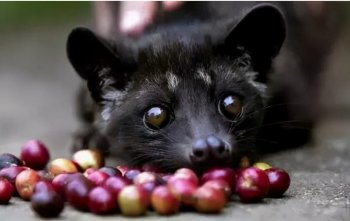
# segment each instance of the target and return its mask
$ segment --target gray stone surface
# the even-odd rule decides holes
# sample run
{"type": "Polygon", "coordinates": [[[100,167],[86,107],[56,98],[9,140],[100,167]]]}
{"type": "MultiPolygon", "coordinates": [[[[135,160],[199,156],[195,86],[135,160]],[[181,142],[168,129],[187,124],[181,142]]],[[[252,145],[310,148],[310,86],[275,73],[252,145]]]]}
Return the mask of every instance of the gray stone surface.
{"type": "MultiPolygon", "coordinates": [[[[348,110],[350,104],[349,95],[350,76],[348,72],[349,65],[348,60],[349,38],[345,35],[340,40],[334,53],[324,81],[322,103],[326,111],[322,120],[315,131],[315,141],[304,148],[281,153],[267,158],[266,161],[289,171],[292,177],[292,184],[285,197],[281,199],[267,199],[262,203],[249,205],[240,203],[235,201],[229,204],[221,215],[202,215],[186,212],[170,217],[160,217],[151,212],[145,217],[131,219],[135,220],[242,220],[251,221],[262,220],[349,220],[350,214],[350,118],[348,110]]],[[[69,65],[65,56],[65,37],[73,25],[66,25],[51,27],[30,27],[19,30],[3,32],[0,37],[0,152],[10,152],[18,155],[21,146],[27,139],[34,138],[42,139],[50,148],[53,157],[69,156],[68,146],[70,133],[77,129],[77,122],[74,115],[74,96],[79,80],[69,65]]],[[[0,217],[5,221],[20,220],[39,220],[30,209],[30,204],[14,198],[9,206],[0,206],[0,217]]],[[[78,212],[66,207],[64,212],[58,220],[90,220],[128,220],[119,215],[99,217],[90,214],[78,212]]]]}

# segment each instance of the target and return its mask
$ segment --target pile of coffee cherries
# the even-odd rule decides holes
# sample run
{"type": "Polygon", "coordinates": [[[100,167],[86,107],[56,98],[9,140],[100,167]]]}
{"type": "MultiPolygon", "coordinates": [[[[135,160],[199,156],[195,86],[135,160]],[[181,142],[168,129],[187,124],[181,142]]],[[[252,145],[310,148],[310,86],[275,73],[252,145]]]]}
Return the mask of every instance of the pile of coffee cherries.
{"type": "Polygon", "coordinates": [[[57,217],[63,210],[66,203],[79,211],[89,211],[95,214],[108,214],[119,213],[126,216],[140,216],[153,209],[157,214],[168,215],[174,214],[183,209],[195,210],[200,213],[219,213],[229,201],[233,200],[233,195],[237,195],[240,201],[246,203],[253,203],[261,201],[264,197],[281,197],[290,186],[290,177],[284,170],[272,167],[265,163],[257,163],[252,166],[236,170],[226,167],[215,167],[208,170],[199,177],[191,169],[185,168],[178,169],[174,174],[161,173],[147,164],[141,169],[129,168],[125,166],[109,167],[104,165],[104,159],[98,150],[82,150],[75,153],[71,159],[60,158],[50,161],[49,151],[43,143],[37,140],[30,140],[23,145],[19,158],[9,153],[0,154],[0,204],[7,204],[14,195],[30,202],[32,210],[41,217],[57,217]]]}

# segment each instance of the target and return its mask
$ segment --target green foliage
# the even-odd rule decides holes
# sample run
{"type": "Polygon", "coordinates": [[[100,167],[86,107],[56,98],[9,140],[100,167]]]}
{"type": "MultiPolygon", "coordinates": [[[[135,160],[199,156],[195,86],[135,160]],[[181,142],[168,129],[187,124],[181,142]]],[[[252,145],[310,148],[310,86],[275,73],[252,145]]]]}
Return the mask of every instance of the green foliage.
{"type": "Polygon", "coordinates": [[[34,25],[41,24],[48,24],[55,23],[66,22],[73,19],[77,19],[88,18],[91,13],[91,2],[0,2],[0,27],[18,26],[34,24],[34,25]]]}

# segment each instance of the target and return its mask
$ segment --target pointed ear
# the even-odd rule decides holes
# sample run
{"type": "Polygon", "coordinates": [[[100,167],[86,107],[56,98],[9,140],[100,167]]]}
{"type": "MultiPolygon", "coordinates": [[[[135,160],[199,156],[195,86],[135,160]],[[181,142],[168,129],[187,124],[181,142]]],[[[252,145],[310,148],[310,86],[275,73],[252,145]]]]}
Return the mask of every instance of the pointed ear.
{"type": "Polygon", "coordinates": [[[104,41],[87,28],[75,28],[70,34],[67,41],[67,54],[71,64],[80,76],[87,81],[87,84],[92,96],[96,101],[100,102],[104,100],[103,95],[112,88],[119,89],[123,89],[127,83],[127,75],[126,77],[127,67],[123,63],[119,56],[113,52],[104,41]]]}
{"type": "Polygon", "coordinates": [[[259,4],[246,13],[244,17],[233,27],[227,36],[224,44],[228,50],[235,50],[240,47],[251,56],[254,68],[258,71],[263,72],[270,68],[272,58],[274,58],[278,53],[285,39],[286,33],[285,19],[280,10],[271,4],[259,4]]]}

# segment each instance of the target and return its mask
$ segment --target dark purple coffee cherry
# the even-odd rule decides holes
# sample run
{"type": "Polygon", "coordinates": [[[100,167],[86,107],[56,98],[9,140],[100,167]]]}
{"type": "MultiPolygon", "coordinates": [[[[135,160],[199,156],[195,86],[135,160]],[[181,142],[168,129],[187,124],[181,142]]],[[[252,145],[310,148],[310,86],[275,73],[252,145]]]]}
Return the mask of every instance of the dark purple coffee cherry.
{"type": "Polygon", "coordinates": [[[17,157],[13,155],[8,153],[5,153],[0,155],[0,170],[2,170],[2,169],[14,166],[23,166],[23,162],[17,157]]]}
{"type": "Polygon", "coordinates": [[[122,176],[122,173],[117,169],[113,167],[105,166],[101,168],[100,167],[99,171],[103,172],[109,175],[110,176],[122,176]]]}
{"type": "Polygon", "coordinates": [[[58,193],[54,191],[39,191],[35,193],[34,193],[31,198],[31,207],[33,211],[37,214],[42,217],[57,217],[63,211],[64,207],[64,202],[58,193]]]}

